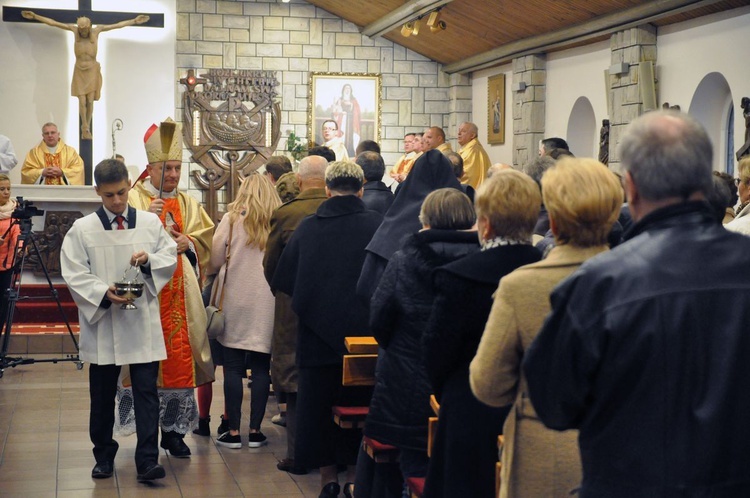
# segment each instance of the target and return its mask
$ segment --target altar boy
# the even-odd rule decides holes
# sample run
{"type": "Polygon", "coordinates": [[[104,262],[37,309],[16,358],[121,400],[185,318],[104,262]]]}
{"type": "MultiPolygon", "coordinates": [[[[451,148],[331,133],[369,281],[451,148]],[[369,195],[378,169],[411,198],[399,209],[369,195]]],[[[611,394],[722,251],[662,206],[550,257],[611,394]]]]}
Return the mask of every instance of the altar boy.
{"type": "Polygon", "coordinates": [[[90,363],[89,375],[91,404],[89,428],[96,464],[92,471],[92,478],[112,477],[118,444],[113,438],[115,398],[121,365],[129,365],[134,394],[137,440],[135,459],[138,481],[149,481],[165,477],[165,470],[158,462],[158,429],[159,403],[156,384],[160,360],[166,359],[166,351],[162,332],[158,294],[172,276],[176,265],[176,244],[166,232],[157,215],[128,207],[129,180],[127,168],[120,161],[110,159],[100,162],[95,169],[96,192],[102,198],[102,206],[95,212],[75,221],[63,242],[61,254],[62,274],[79,309],[80,333],[80,360],[90,363]],[[127,300],[116,295],[113,283],[121,279],[129,265],[140,267],[144,284],[144,294],[135,300],[136,310],[125,310],[120,307],[127,300]]]}

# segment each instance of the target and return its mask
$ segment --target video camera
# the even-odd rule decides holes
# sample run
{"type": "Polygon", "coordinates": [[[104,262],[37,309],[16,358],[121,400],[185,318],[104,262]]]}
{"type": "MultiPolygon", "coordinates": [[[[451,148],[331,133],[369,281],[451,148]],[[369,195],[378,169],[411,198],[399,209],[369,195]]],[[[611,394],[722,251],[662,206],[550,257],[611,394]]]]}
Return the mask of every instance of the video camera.
{"type": "Polygon", "coordinates": [[[13,212],[11,216],[16,219],[21,220],[27,220],[33,217],[38,216],[43,216],[45,211],[33,206],[33,201],[24,200],[24,198],[20,196],[16,197],[17,203],[17,207],[13,212]]]}

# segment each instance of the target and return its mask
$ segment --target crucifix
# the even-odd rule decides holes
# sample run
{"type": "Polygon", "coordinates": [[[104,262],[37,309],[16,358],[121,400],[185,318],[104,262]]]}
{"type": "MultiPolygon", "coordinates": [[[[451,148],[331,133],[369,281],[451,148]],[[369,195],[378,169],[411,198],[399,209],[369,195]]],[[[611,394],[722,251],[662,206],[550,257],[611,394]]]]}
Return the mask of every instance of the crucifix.
{"type": "Polygon", "coordinates": [[[78,10],[48,9],[35,9],[33,12],[19,7],[3,7],[3,21],[8,22],[39,22],[55,27],[73,32],[75,37],[74,48],[76,59],[71,87],[71,95],[78,98],[79,102],[80,127],[79,132],[79,153],[84,160],[85,178],[86,184],[91,184],[92,168],[92,128],[93,102],[99,99],[102,81],[99,63],[96,61],[98,36],[102,32],[129,26],[164,27],[164,14],[141,14],[134,17],[134,13],[120,12],[94,11],[91,7],[91,0],[78,0],[78,10]]]}

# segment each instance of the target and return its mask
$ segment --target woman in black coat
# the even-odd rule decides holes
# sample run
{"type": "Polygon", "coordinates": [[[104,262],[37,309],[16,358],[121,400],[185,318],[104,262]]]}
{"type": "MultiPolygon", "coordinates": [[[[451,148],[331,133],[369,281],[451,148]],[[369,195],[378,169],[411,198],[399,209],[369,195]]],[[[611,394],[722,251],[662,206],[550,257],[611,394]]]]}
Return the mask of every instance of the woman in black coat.
{"type": "Polygon", "coordinates": [[[467,196],[456,189],[446,188],[431,193],[424,201],[419,218],[424,229],[407,238],[402,248],[393,255],[372,298],[370,320],[371,330],[384,352],[378,365],[377,378],[364,431],[365,435],[400,448],[400,466],[403,477],[425,477],[427,469],[427,438],[428,418],[431,413],[429,398],[432,391],[422,360],[421,348],[422,334],[431,311],[434,295],[432,281],[434,269],[477,251],[479,247],[476,233],[466,231],[474,225],[475,213],[467,196]]]}
{"type": "Polygon", "coordinates": [[[538,261],[542,254],[530,244],[541,203],[538,185],[528,176],[517,171],[505,170],[493,176],[478,188],[475,203],[482,251],[443,266],[435,272],[435,299],[429,321],[423,337],[423,350],[426,368],[432,387],[440,402],[440,411],[436,438],[432,449],[424,496],[428,498],[449,497],[495,498],[495,464],[498,459],[497,440],[510,407],[493,408],[479,402],[472,394],[469,383],[469,365],[477,350],[493,301],[492,297],[501,278],[518,267],[538,261]]]}
{"type": "Polygon", "coordinates": [[[369,300],[377,287],[390,258],[401,246],[405,237],[418,231],[421,227],[419,220],[420,209],[427,195],[438,189],[450,187],[460,190],[460,185],[454,174],[450,160],[439,151],[434,149],[424,153],[416,162],[406,179],[399,187],[395,199],[386,213],[382,223],[366,248],[366,257],[357,287],[357,294],[369,300]]]}

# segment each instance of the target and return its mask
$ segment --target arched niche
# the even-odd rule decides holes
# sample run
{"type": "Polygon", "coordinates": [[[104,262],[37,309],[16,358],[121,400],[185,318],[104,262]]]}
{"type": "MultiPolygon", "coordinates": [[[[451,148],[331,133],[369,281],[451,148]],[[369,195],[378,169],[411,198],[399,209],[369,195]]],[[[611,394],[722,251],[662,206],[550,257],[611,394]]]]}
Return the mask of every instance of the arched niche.
{"type": "MultiPolygon", "coordinates": [[[[731,139],[733,131],[730,126],[730,115],[733,108],[733,101],[731,91],[728,82],[720,72],[713,72],[706,75],[697,86],[689,106],[689,114],[699,121],[705,128],[711,140],[714,150],[713,169],[719,171],[726,171],[733,174],[733,160],[727,159],[733,157],[734,151],[728,149],[731,147],[736,148],[742,145],[731,139]]],[[[744,137],[739,137],[741,142],[744,137]]]]}
{"type": "Polygon", "coordinates": [[[584,97],[579,97],[574,104],[569,117],[568,122],[566,138],[572,153],[579,157],[598,157],[598,145],[599,133],[593,108],[588,98],[584,97]]]}

